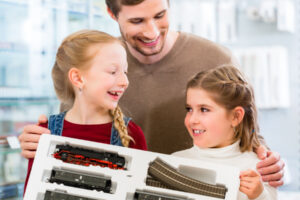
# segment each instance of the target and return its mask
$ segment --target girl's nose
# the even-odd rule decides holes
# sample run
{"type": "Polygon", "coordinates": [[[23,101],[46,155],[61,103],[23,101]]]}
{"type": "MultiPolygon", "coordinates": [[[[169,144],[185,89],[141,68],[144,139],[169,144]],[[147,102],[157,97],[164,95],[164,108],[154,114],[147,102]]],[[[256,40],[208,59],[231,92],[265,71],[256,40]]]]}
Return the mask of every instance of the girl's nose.
{"type": "Polygon", "coordinates": [[[129,84],[129,81],[127,75],[124,73],[120,76],[119,81],[119,85],[123,87],[127,88],[129,84]]]}
{"type": "Polygon", "coordinates": [[[190,123],[193,124],[195,124],[200,123],[200,119],[198,115],[196,114],[198,113],[193,112],[195,113],[191,113],[190,119],[190,123]]]}

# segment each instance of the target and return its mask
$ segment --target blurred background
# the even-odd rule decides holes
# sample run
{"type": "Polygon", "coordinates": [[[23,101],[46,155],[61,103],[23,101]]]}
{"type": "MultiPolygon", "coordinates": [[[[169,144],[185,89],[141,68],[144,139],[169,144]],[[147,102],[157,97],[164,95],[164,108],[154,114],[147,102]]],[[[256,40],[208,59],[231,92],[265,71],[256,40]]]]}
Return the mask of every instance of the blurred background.
{"type": "MultiPolygon", "coordinates": [[[[261,132],[270,148],[279,153],[286,162],[285,185],[279,188],[281,200],[300,200],[300,74],[300,11],[300,0],[170,0],[171,14],[170,12],[171,29],[193,33],[219,43],[229,48],[236,56],[240,62],[240,68],[248,77],[254,87],[259,113],[259,120],[261,132]]],[[[0,0],[0,199],[22,199],[23,185],[27,169],[27,160],[21,157],[17,138],[26,124],[36,123],[39,115],[44,114],[48,115],[58,112],[59,104],[53,89],[51,77],[51,69],[54,63],[56,51],[63,38],[74,31],[88,28],[104,31],[116,36],[120,36],[118,26],[107,14],[104,0],[0,0]]]]}

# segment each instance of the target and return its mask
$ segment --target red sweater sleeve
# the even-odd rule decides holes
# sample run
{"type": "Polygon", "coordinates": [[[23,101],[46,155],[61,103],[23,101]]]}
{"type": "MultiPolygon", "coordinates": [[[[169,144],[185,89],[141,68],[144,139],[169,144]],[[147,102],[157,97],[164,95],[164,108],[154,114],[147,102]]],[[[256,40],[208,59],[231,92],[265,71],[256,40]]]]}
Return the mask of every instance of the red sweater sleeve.
{"type": "MultiPolygon", "coordinates": [[[[24,185],[24,192],[23,196],[25,195],[26,189],[28,182],[32,167],[34,160],[35,159],[28,159],[28,162],[27,173],[24,185]]],[[[48,127],[48,123],[44,123],[46,124],[40,124],[39,126],[46,128],[48,127]]]]}
{"type": "Polygon", "coordinates": [[[143,150],[147,150],[147,146],[146,142],[145,137],[141,128],[133,122],[131,120],[128,125],[128,129],[129,135],[134,139],[134,143],[133,141],[130,142],[129,147],[131,148],[143,150]]]}

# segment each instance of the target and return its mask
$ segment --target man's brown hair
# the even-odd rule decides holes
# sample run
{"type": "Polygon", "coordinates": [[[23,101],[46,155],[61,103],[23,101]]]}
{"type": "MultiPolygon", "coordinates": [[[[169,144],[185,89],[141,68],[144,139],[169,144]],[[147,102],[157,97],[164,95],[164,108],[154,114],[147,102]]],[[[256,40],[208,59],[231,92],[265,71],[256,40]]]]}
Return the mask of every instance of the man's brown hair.
{"type": "Polygon", "coordinates": [[[112,11],[113,14],[117,17],[121,9],[122,4],[123,5],[127,5],[131,6],[132,5],[136,5],[141,3],[146,0],[106,0],[106,4],[108,8],[112,11]]]}

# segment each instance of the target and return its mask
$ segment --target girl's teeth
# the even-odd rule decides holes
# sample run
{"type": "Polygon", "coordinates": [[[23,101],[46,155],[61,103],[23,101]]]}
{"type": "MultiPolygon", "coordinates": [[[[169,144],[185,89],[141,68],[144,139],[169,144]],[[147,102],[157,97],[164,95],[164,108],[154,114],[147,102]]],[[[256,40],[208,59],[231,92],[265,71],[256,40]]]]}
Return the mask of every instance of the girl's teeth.
{"type": "Polygon", "coordinates": [[[193,132],[196,134],[204,133],[206,131],[202,130],[194,130],[193,132]]]}

